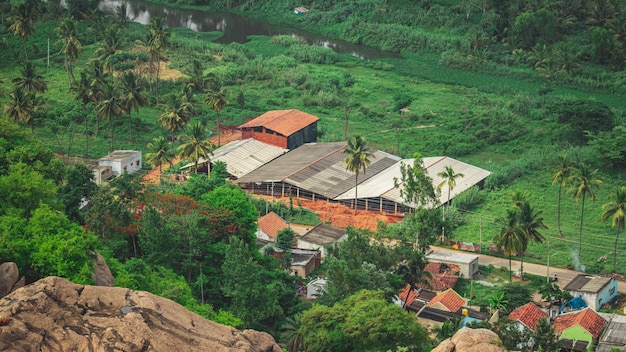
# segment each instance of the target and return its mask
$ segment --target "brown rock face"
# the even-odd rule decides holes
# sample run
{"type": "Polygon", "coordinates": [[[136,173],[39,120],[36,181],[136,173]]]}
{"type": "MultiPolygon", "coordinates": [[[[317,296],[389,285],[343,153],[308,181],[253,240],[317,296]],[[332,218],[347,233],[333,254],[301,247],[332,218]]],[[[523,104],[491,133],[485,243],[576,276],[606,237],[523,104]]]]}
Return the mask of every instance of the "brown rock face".
{"type": "Polygon", "coordinates": [[[501,341],[497,334],[490,330],[486,329],[472,329],[464,327],[455,333],[453,337],[444,341],[431,352],[503,352],[507,351],[501,346],[501,341]]]}
{"type": "Polygon", "coordinates": [[[114,278],[106,262],[99,252],[95,251],[96,256],[93,261],[95,265],[94,270],[92,274],[92,278],[94,281],[96,286],[109,286],[109,287],[113,286],[114,278]]]}
{"type": "Polygon", "coordinates": [[[282,352],[270,334],[249,330],[241,331],[209,321],[187,310],[175,302],[145,292],[113,287],[77,285],[59,277],[49,277],[17,290],[0,300],[0,317],[8,318],[8,324],[0,327],[0,351],[95,351],[172,351],[176,352],[217,351],[282,352]]]}
{"type": "Polygon", "coordinates": [[[16,263],[12,262],[7,262],[0,264],[0,298],[8,294],[13,291],[19,278],[19,271],[16,263]]]}

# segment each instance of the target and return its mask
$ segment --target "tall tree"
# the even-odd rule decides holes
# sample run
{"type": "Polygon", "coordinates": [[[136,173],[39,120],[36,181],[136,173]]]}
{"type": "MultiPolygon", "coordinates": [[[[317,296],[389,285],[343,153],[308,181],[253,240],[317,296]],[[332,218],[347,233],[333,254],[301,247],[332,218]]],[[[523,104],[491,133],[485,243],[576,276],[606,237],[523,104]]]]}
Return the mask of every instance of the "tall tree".
{"type": "Polygon", "coordinates": [[[46,92],[48,88],[43,76],[37,72],[34,64],[30,61],[26,61],[22,66],[20,70],[21,76],[13,78],[12,81],[13,85],[21,89],[26,93],[41,93],[46,92]]]}
{"type": "Polygon", "coordinates": [[[155,93],[157,106],[159,103],[159,81],[160,67],[161,51],[167,49],[170,45],[170,40],[171,34],[166,28],[162,18],[160,17],[153,18],[148,26],[148,44],[155,53],[157,59],[156,76],[155,93]]]}
{"type": "Polygon", "coordinates": [[[504,254],[509,257],[509,281],[512,281],[512,275],[511,260],[512,256],[518,252],[523,248],[525,239],[517,225],[518,221],[518,215],[515,209],[508,209],[505,218],[501,218],[497,221],[500,225],[500,230],[493,239],[498,249],[504,248],[504,254]]]}
{"type": "Polygon", "coordinates": [[[28,58],[25,40],[34,33],[35,29],[34,24],[38,15],[38,8],[35,1],[29,0],[17,4],[14,10],[14,15],[9,18],[11,24],[8,29],[22,40],[24,55],[25,58],[28,62],[28,58]]]}
{"type": "Polygon", "coordinates": [[[163,136],[159,136],[154,138],[152,142],[148,143],[147,147],[150,152],[146,156],[148,162],[151,166],[155,167],[159,166],[159,176],[161,174],[162,168],[162,164],[170,162],[171,158],[169,143],[163,136]]]}
{"type": "Polygon", "coordinates": [[[210,107],[216,114],[216,119],[218,142],[218,148],[221,144],[220,138],[221,134],[220,129],[220,113],[223,109],[223,108],[229,104],[229,102],[222,88],[217,88],[219,89],[212,90],[208,92],[205,101],[206,105],[210,107]]]}
{"type": "Polygon", "coordinates": [[[207,137],[207,132],[204,126],[199,122],[190,125],[187,135],[184,138],[184,143],[178,147],[181,159],[186,158],[192,162],[194,162],[194,172],[197,173],[198,161],[203,157],[207,162],[207,167],[210,171],[210,160],[209,155],[212,155],[213,146],[207,137]]]}
{"type": "Polygon", "coordinates": [[[133,127],[131,113],[134,109],[139,120],[139,107],[147,105],[147,100],[142,93],[143,88],[137,76],[131,71],[129,71],[124,73],[120,80],[122,92],[122,97],[124,108],[128,113],[130,136],[130,143],[134,142],[132,131],[133,127]]]}
{"type": "Polygon", "coordinates": [[[106,28],[103,34],[103,39],[98,45],[98,47],[94,53],[95,56],[103,63],[104,67],[107,72],[112,73],[113,69],[109,59],[118,52],[123,49],[124,43],[124,39],[123,34],[121,29],[117,27],[113,25],[106,28]]]}
{"type": "Polygon", "coordinates": [[[77,21],[66,17],[67,18],[62,19],[59,25],[55,30],[56,33],[59,39],[56,44],[60,44],[62,47],[60,51],[65,57],[65,65],[68,75],[69,87],[71,88],[75,82],[75,78],[73,72],[73,64],[83,52],[82,46],[77,34],[77,21]]]}
{"type": "MultiPolygon", "coordinates": [[[[409,293],[416,289],[419,284],[429,285],[428,278],[432,278],[431,274],[427,271],[424,270],[427,263],[428,262],[425,256],[425,254],[420,251],[412,250],[399,264],[396,273],[401,275],[405,283],[409,285],[409,293]]],[[[404,308],[408,310],[406,299],[403,304],[404,308]]],[[[407,301],[409,297],[407,293],[407,301]]]]}
{"type": "Polygon", "coordinates": [[[33,94],[25,93],[20,89],[16,87],[9,95],[9,99],[4,108],[4,114],[15,122],[21,121],[31,127],[31,131],[34,131],[34,112],[38,109],[39,105],[37,98],[33,94]]]}
{"type": "Polygon", "coordinates": [[[348,156],[342,161],[346,166],[346,170],[355,174],[355,192],[354,209],[357,210],[358,192],[358,177],[361,172],[365,173],[366,169],[371,163],[370,158],[374,158],[375,156],[370,150],[366,140],[359,135],[355,135],[354,137],[348,140],[347,147],[341,153],[348,156]]]}
{"type": "Polygon", "coordinates": [[[80,73],[80,78],[78,82],[79,83],[70,89],[75,93],[74,100],[82,102],[84,116],[85,134],[85,158],[88,158],[89,143],[88,123],[87,104],[93,101],[93,92],[90,85],[90,80],[85,71],[80,73]]]}
{"type": "Polygon", "coordinates": [[[519,231],[523,237],[522,245],[520,249],[521,254],[520,275],[523,280],[523,264],[524,254],[531,242],[540,243],[546,239],[539,231],[541,229],[545,229],[549,228],[545,225],[541,216],[542,211],[535,211],[528,201],[522,203],[517,209],[518,218],[517,223],[519,231]]]}
{"type": "Polygon", "coordinates": [[[191,116],[193,109],[193,105],[185,99],[183,98],[182,94],[171,93],[168,98],[167,101],[164,105],[165,112],[159,116],[159,121],[165,129],[171,132],[172,141],[173,143],[175,134],[184,129],[191,116]]]}
{"type": "Polygon", "coordinates": [[[128,23],[134,20],[136,16],[132,16],[129,11],[128,3],[125,1],[115,7],[115,15],[119,24],[120,27],[124,29],[128,26],[128,23]]]}
{"type": "Polygon", "coordinates": [[[120,98],[118,88],[109,82],[104,88],[102,100],[99,103],[97,107],[97,113],[98,117],[109,122],[111,143],[110,147],[110,151],[114,151],[114,120],[122,114],[124,106],[123,100],[120,98]]]}
{"type": "Polygon", "coordinates": [[[567,182],[570,180],[572,175],[575,170],[572,164],[567,159],[567,155],[560,155],[557,167],[556,166],[555,172],[552,178],[552,185],[557,184],[559,185],[557,203],[557,227],[559,236],[562,237],[563,235],[561,229],[561,198],[562,188],[566,186],[567,182]]]}
{"type": "MultiPolygon", "coordinates": [[[[448,189],[446,212],[444,212],[443,218],[445,222],[445,213],[449,211],[451,191],[453,190],[456,185],[456,179],[464,177],[464,174],[460,173],[456,173],[451,166],[445,166],[444,171],[439,172],[437,175],[443,179],[438,185],[437,188],[440,192],[444,185],[447,185],[448,189]]],[[[442,228],[442,236],[445,243],[445,228],[442,228]]]]}
{"type": "Polygon", "coordinates": [[[579,245],[578,256],[580,257],[582,250],[582,233],[585,202],[586,196],[588,195],[590,200],[594,201],[595,197],[594,188],[598,188],[602,181],[596,178],[599,169],[592,170],[590,166],[584,163],[582,163],[573,177],[573,184],[575,188],[574,198],[577,202],[582,196],[580,221],[579,238],[579,245]]]}
{"type": "Polygon", "coordinates": [[[605,221],[611,218],[611,226],[616,229],[616,235],[614,243],[614,267],[613,272],[616,273],[616,269],[617,247],[620,231],[623,231],[625,227],[626,207],[626,187],[622,186],[617,188],[615,192],[610,195],[610,201],[602,206],[603,212],[601,216],[602,220],[605,221]]]}
{"type": "Polygon", "coordinates": [[[424,207],[434,203],[437,199],[437,195],[433,186],[432,181],[424,166],[421,158],[421,154],[416,152],[412,155],[414,160],[412,165],[403,163],[400,164],[402,179],[394,178],[394,186],[400,189],[400,194],[407,206],[424,207]]]}
{"type": "Polygon", "coordinates": [[[105,87],[110,84],[111,75],[105,71],[103,62],[97,59],[93,59],[95,60],[90,61],[87,67],[87,72],[90,83],[91,95],[92,100],[94,103],[94,108],[96,111],[96,135],[99,130],[99,124],[100,120],[97,113],[97,107],[99,103],[103,98],[105,87]]]}

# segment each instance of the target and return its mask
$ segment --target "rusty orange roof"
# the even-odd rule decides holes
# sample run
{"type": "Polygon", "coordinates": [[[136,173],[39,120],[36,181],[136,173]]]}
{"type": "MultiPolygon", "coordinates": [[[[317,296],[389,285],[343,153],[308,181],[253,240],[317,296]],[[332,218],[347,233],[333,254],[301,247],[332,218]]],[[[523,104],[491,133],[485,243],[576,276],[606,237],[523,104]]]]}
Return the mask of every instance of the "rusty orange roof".
{"type": "Polygon", "coordinates": [[[428,284],[419,282],[418,287],[425,289],[428,289],[436,291],[443,291],[452,288],[454,288],[459,278],[459,274],[460,270],[458,266],[452,264],[436,263],[426,263],[424,270],[430,272],[432,277],[430,278],[426,278],[428,284]]]}
{"type": "Polygon", "coordinates": [[[554,319],[553,324],[556,333],[560,333],[569,328],[578,325],[590,333],[595,340],[599,337],[606,322],[606,320],[593,310],[588,307],[576,313],[569,313],[560,315],[554,319]]]}
{"type": "Polygon", "coordinates": [[[271,238],[275,238],[278,232],[283,229],[289,226],[287,222],[286,222],[279,216],[275,212],[270,212],[258,220],[258,225],[261,230],[271,238]]]}
{"type": "Polygon", "coordinates": [[[548,314],[539,309],[534,303],[531,302],[524,305],[513,310],[509,315],[510,320],[518,321],[533,331],[536,331],[536,327],[538,323],[541,318],[549,318],[548,314]]]}
{"type": "Polygon", "coordinates": [[[400,299],[407,307],[411,305],[419,295],[418,291],[410,289],[410,285],[406,284],[402,292],[397,295],[400,299]],[[408,298],[407,300],[407,296],[408,294],[408,298]]]}
{"type": "Polygon", "coordinates": [[[238,127],[242,128],[265,127],[265,128],[279,133],[285,136],[289,136],[319,120],[319,118],[313,115],[294,109],[289,110],[277,110],[269,111],[250,121],[238,127]]]}
{"type": "Polygon", "coordinates": [[[430,306],[435,305],[433,304],[439,303],[451,312],[457,312],[462,306],[466,304],[466,301],[457,293],[453,289],[449,289],[444,291],[433,298],[428,304],[430,306]]]}

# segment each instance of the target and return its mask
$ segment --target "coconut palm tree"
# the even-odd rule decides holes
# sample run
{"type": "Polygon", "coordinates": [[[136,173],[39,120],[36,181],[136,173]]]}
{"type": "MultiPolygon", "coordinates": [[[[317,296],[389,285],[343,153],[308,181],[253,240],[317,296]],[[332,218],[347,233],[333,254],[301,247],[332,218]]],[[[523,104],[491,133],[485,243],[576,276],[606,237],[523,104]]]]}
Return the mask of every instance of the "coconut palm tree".
{"type": "Polygon", "coordinates": [[[523,248],[525,239],[523,235],[522,235],[518,226],[518,212],[514,209],[508,209],[505,217],[497,220],[500,225],[500,232],[494,237],[494,241],[497,247],[497,249],[504,248],[504,254],[509,257],[509,281],[512,281],[512,274],[511,259],[513,255],[517,253],[523,248]]]}
{"type": "Polygon", "coordinates": [[[22,90],[20,88],[14,87],[13,91],[9,95],[9,99],[4,108],[4,114],[15,122],[19,122],[20,121],[30,126],[32,131],[34,131],[34,121],[33,116],[39,105],[37,100],[33,93],[26,93],[22,90]]]}
{"type": "Polygon", "coordinates": [[[126,28],[129,22],[133,21],[135,17],[136,16],[131,16],[129,11],[128,10],[128,3],[124,1],[119,5],[115,7],[115,15],[121,28],[126,28]]]}
{"type": "Polygon", "coordinates": [[[218,148],[221,144],[220,135],[221,135],[220,130],[220,115],[219,115],[223,108],[229,104],[229,102],[222,88],[217,88],[219,89],[212,90],[208,92],[205,101],[206,105],[210,107],[216,114],[217,133],[218,139],[218,148]]]}
{"type": "MultiPolygon", "coordinates": [[[[456,179],[464,177],[464,174],[460,173],[456,173],[451,166],[445,166],[444,171],[439,172],[437,175],[443,179],[441,183],[437,186],[437,190],[440,191],[444,185],[448,185],[448,190],[446,211],[443,214],[443,219],[445,222],[445,213],[449,211],[451,191],[453,190],[456,185],[456,179]]],[[[443,235],[443,239],[445,243],[445,231],[442,227],[443,235]]]]}
{"type": "MultiPolygon", "coordinates": [[[[412,250],[410,254],[401,261],[398,266],[396,272],[403,277],[404,282],[409,285],[409,293],[416,289],[419,284],[430,285],[428,279],[433,277],[429,272],[424,270],[425,267],[428,262],[425,256],[425,254],[417,250],[412,250]]],[[[402,306],[408,310],[407,303],[409,296],[408,293],[406,299],[402,306]]]]}
{"type": "Polygon", "coordinates": [[[354,209],[357,210],[358,188],[358,177],[361,171],[365,173],[366,169],[371,163],[370,158],[374,158],[373,154],[370,150],[365,139],[359,135],[355,135],[354,137],[348,140],[347,147],[341,152],[348,156],[342,161],[346,166],[346,170],[355,174],[355,194],[354,209]]]}
{"type": "Polygon", "coordinates": [[[27,62],[28,59],[25,40],[34,33],[35,29],[34,24],[39,12],[35,1],[28,0],[21,3],[15,7],[15,14],[9,18],[10,25],[8,29],[21,39],[23,46],[24,56],[27,62]]]}
{"type": "Polygon", "coordinates": [[[110,151],[114,151],[114,135],[113,130],[115,118],[119,117],[123,113],[124,103],[116,86],[110,83],[107,83],[103,91],[102,100],[98,103],[97,110],[97,114],[98,118],[105,120],[109,122],[111,143],[110,147],[110,151]]]}
{"type": "Polygon", "coordinates": [[[304,336],[306,331],[301,321],[302,317],[302,313],[297,313],[291,317],[287,317],[282,325],[280,329],[282,333],[283,341],[286,341],[287,347],[287,352],[302,352],[306,350],[306,345],[304,340],[304,336]]]}
{"type": "Polygon", "coordinates": [[[82,102],[84,114],[85,134],[85,158],[88,158],[88,150],[89,146],[88,139],[88,123],[87,104],[93,101],[92,91],[91,84],[90,80],[85,71],[80,73],[80,78],[76,86],[72,87],[71,90],[75,95],[74,100],[82,102]]]}
{"type": "Polygon", "coordinates": [[[101,60],[95,59],[90,61],[87,68],[87,72],[90,83],[91,94],[92,100],[94,103],[94,109],[96,109],[96,135],[99,131],[99,124],[100,120],[97,113],[97,107],[99,103],[103,96],[104,89],[109,83],[111,78],[110,74],[105,71],[104,65],[101,60]]]}
{"type": "Polygon", "coordinates": [[[25,92],[23,93],[41,93],[46,92],[48,88],[46,82],[41,74],[37,73],[35,65],[31,61],[26,61],[20,70],[21,76],[13,78],[12,82],[14,86],[19,88],[25,92]]]}
{"type": "Polygon", "coordinates": [[[148,44],[155,53],[157,59],[156,76],[155,93],[157,106],[159,103],[159,91],[158,93],[159,83],[160,65],[161,51],[167,49],[170,45],[170,32],[166,30],[163,20],[160,16],[153,18],[148,26],[148,44]]]}
{"type": "Polygon", "coordinates": [[[559,187],[558,191],[557,206],[557,230],[560,237],[564,236],[563,235],[561,229],[561,196],[562,188],[566,186],[567,182],[570,180],[573,173],[575,169],[571,163],[567,159],[567,155],[559,155],[559,161],[554,174],[552,178],[552,185],[558,183],[559,187]]]}
{"type": "Polygon", "coordinates": [[[601,216],[602,220],[605,221],[611,218],[611,226],[616,229],[616,235],[614,243],[614,267],[613,272],[616,273],[616,265],[617,245],[620,233],[625,228],[626,206],[626,187],[620,186],[614,193],[610,195],[610,202],[603,205],[603,212],[601,216]]]}
{"type": "Polygon", "coordinates": [[[202,158],[206,160],[208,170],[210,170],[210,160],[209,156],[212,155],[213,150],[213,146],[207,137],[207,132],[205,127],[199,122],[190,125],[187,134],[184,138],[184,143],[178,147],[180,159],[186,158],[195,164],[195,173],[197,173],[198,161],[202,158]]]}
{"type": "Polygon", "coordinates": [[[74,19],[66,18],[62,19],[59,25],[55,30],[56,33],[60,40],[55,44],[63,46],[59,52],[65,55],[65,65],[68,75],[70,89],[75,82],[73,71],[72,63],[76,61],[83,52],[81,43],[77,36],[77,23],[74,19]]]}
{"type": "Polygon", "coordinates": [[[122,99],[124,103],[124,107],[128,114],[129,120],[130,142],[134,142],[132,131],[132,120],[131,111],[134,109],[139,120],[139,107],[147,105],[147,100],[142,93],[143,88],[135,74],[131,71],[127,71],[120,79],[122,94],[122,99]]]}
{"type": "Polygon", "coordinates": [[[574,194],[574,198],[577,203],[582,196],[581,208],[579,240],[579,246],[578,255],[580,259],[582,248],[582,232],[584,213],[585,199],[588,194],[590,200],[594,201],[595,197],[594,188],[598,188],[602,181],[596,178],[596,174],[598,173],[598,169],[592,170],[586,163],[582,163],[573,177],[573,184],[576,188],[574,194]]]}
{"type": "Polygon", "coordinates": [[[530,204],[530,202],[526,201],[521,204],[516,210],[518,215],[517,224],[519,231],[524,238],[519,249],[521,254],[520,274],[523,280],[523,264],[524,254],[528,246],[531,242],[540,243],[546,239],[539,231],[541,229],[547,229],[549,228],[545,225],[541,216],[542,211],[535,211],[530,204]]]}
{"type": "Polygon", "coordinates": [[[185,128],[186,125],[190,118],[193,111],[193,107],[191,103],[186,100],[181,94],[171,93],[165,105],[164,106],[165,112],[159,116],[159,121],[166,130],[171,131],[172,141],[174,141],[174,135],[185,128]]]}
{"type": "Polygon", "coordinates": [[[192,63],[192,69],[189,75],[190,77],[189,83],[187,85],[191,87],[194,90],[198,92],[203,90],[206,84],[206,78],[204,74],[204,68],[200,60],[194,59],[192,63]]]}
{"type": "Polygon", "coordinates": [[[124,46],[124,41],[121,29],[120,29],[115,26],[108,26],[103,35],[103,39],[98,45],[98,47],[94,53],[94,55],[103,63],[105,71],[112,74],[113,68],[111,65],[109,60],[111,56],[122,50],[124,46]]]}
{"type": "Polygon", "coordinates": [[[159,175],[161,175],[162,169],[162,164],[170,162],[172,157],[170,151],[169,142],[163,136],[159,136],[154,138],[152,142],[148,143],[147,147],[150,152],[146,156],[148,163],[154,167],[159,167],[159,175]]]}

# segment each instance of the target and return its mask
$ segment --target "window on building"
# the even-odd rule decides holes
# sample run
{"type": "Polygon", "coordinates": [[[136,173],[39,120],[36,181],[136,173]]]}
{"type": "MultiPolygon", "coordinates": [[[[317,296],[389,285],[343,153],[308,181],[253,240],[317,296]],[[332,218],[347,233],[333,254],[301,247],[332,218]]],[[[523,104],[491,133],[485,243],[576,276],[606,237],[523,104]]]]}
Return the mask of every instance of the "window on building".
{"type": "Polygon", "coordinates": [[[138,168],[140,163],[138,159],[136,162],[136,165],[138,168]]]}
{"type": "Polygon", "coordinates": [[[257,126],[253,128],[253,131],[259,133],[263,131],[263,128],[261,126],[257,126]]]}

